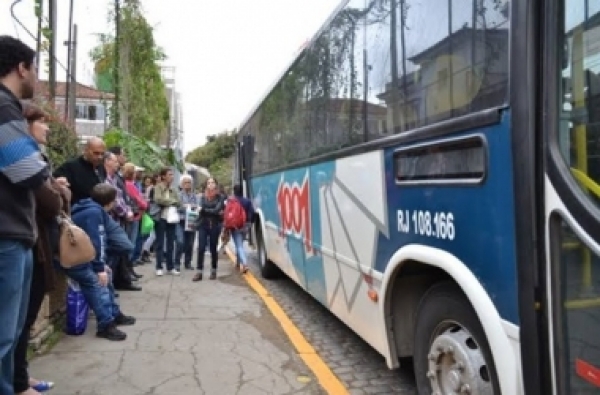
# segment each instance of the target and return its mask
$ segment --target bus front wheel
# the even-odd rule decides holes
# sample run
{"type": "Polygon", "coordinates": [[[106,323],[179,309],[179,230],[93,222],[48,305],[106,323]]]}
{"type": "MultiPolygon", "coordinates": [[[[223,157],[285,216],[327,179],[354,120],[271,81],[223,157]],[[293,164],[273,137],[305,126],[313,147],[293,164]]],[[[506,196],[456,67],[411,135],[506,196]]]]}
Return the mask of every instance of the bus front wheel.
{"type": "Polygon", "coordinates": [[[444,282],[432,286],[422,298],[419,305],[416,322],[414,344],[414,370],[419,394],[447,395],[452,394],[485,395],[500,395],[498,380],[489,346],[482,327],[474,310],[464,295],[454,283],[444,282]]]}

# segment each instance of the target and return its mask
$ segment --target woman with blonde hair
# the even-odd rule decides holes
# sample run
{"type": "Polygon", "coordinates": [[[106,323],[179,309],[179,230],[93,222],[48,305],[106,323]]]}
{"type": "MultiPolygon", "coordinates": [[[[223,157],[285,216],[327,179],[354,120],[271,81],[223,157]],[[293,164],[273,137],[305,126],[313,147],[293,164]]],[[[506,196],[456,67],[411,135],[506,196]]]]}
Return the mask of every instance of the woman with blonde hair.
{"type": "Polygon", "coordinates": [[[181,205],[177,188],[172,185],[174,176],[173,170],[169,168],[164,168],[159,172],[161,180],[154,188],[153,193],[153,200],[161,209],[160,219],[155,222],[156,242],[155,256],[156,260],[156,275],[161,276],[164,274],[163,269],[163,261],[166,261],[167,274],[179,275],[180,271],[174,265],[174,254],[176,238],[176,229],[179,222],[178,214],[178,210],[181,205]]]}

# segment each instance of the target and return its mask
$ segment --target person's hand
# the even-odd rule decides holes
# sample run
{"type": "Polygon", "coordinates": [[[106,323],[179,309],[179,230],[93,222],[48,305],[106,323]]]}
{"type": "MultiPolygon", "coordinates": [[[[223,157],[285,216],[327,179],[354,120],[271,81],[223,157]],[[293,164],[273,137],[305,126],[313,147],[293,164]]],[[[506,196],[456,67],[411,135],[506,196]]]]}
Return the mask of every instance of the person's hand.
{"type": "Polygon", "coordinates": [[[65,177],[58,177],[57,179],[56,177],[56,182],[61,186],[66,188],[70,187],[70,185],[68,181],[65,177]]]}
{"type": "Polygon", "coordinates": [[[107,265],[105,265],[105,272],[109,274],[109,275],[112,274],[112,269],[107,265]]]}
{"type": "Polygon", "coordinates": [[[98,278],[99,282],[102,287],[106,287],[108,284],[108,274],[105,272],[100,272],[102,273],[98,273],[98,278]]]}
{"type": "Polygon", "coordinates": [[[132,212],[130,211],[128,211],[126,217],[127,220],[130,221],[132,220],[134,216],[132,212]]]}

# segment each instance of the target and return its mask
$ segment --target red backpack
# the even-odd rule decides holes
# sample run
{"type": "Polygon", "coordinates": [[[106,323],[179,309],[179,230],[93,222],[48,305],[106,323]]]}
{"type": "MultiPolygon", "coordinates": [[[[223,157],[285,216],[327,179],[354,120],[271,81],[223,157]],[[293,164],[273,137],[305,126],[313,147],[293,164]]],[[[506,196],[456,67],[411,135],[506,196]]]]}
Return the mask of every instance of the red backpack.
{"type": "Polygon", "coordinates": [[[238,199],[234,197],[231,197],[227,200],[224,212],[224,220],[223,224],[225,229],[232,229],[236,230],[241,229],[245,226],[246,220],[246,213],[242,205],[238,199]]]}

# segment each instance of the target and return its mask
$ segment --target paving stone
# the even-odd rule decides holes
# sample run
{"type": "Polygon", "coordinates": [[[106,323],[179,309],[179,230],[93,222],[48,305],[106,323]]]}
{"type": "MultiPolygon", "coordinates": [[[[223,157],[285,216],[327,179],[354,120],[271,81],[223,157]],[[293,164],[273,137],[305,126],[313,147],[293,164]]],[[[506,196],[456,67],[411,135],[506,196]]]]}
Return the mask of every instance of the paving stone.
{"type": "Polygon", "coordinates": [[[299,357],[278,323],[229,262],[221,260],[217,281],[191,282],[193,271],[183,271],[181,276],[154,277],[152,265],[144,265],[136,270],[145,276],[140,282],[143,288],[141,292],[120,291],[120,301],[123,311],[138,318],[136,325],[121,328],[129,336],[124,342],[112,342],[95,338],[96,323],[92,318],[84,335],[75,337],[65,336],[50,353],[32,360],[30,371],[33,377],[56,382],[52,394],[63,395],[146,395],[203,394],[207,395],[304,394],[324,394],[316,379],[299,357]]]}
{"type": "Polygon", "coordinates": [[[249,256],[251,260],[251,269],[262,284],[280,305],[327,364],[349,390],[351,395],[381,394],[415,395],[416,391],[412,372],[407,369],[402,369],[391,371],[387,368],[384,358],[330,312],[295,283],[284,276],[274,280],[264,280],[260,276],[255,254],[251,252],[249,256]]]}

